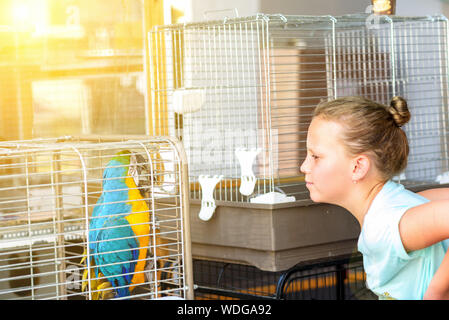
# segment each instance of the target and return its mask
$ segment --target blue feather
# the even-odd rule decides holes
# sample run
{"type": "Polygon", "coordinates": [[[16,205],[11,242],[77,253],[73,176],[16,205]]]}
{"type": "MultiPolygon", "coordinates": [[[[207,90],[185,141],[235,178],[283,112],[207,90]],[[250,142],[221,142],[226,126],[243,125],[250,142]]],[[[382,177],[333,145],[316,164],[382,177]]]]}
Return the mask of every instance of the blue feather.
{"type": "Polygon", "coordinates": [[[113,166],[119,166],[124,164],[114,159],[112,159],[104,171],[103,176],[103,191],[93,210],[91,221],[89,227],[90,230],[89,235],[89,239],[91,243],[90,250],[94,250],[94,242],[97,236],[98,229],[104,222],[105,218],[110,215],[129,212],[130,208],[131,207],[124,202],[128,199],[127,187],[123,177],[126,177],[127,171],[127,167],[122,167],[110,168],[113,166]],[[123,178],[121,179],[107,180],[111,178],[123,178]],[[121,202],[119,203],[110,203],[112,202],[121,202]],[[125,189],[122,191],[119,189],[125,189]],[[120,190],[118,191],[112,191],[114,190],[120,190]]]}
{"type": "Polygon", "coordinates": [[[126,204],[128,197],[128,188],[125,182],[127,174],[129,162],[129,156],[119,156],[112,159],[108,164],[103,174],[103,191],[94,208],[92,214],[92,218],[89,225],[89,239],[90,243],[89,248],[94,258],[95,264],[95,273],[97,277],[100,270],[107,278],[110,282],[116,289],[117,296],[121,297],[130,295],[128,288],[116,288],[117,287],[129,285],[131,281],[138,256],[138,243],[134,237],[135,235],[127,220],[121,216],[131,212],[131,205],[126,204]],[[114,250],[127,250],[119,252],[105,253],[114,250]],[[102,229],[116,226],[120,228],[102,229]],[[124,237],[128,239],[119,239],[124,237]]]}
{"type": "Polygon", "coordinates": [[[117,296],[122,297],[130,295],[127,285],[130,284],[135,266],[137,262],[139,248],[133,231],[127,220],[122,217],[112,217],[105,220],[101,230],[98,231],[94,259],[96,264],[116,290],[117,296]],[[122,286],[126,286],[124,288],[117,288],[122,286]]]}

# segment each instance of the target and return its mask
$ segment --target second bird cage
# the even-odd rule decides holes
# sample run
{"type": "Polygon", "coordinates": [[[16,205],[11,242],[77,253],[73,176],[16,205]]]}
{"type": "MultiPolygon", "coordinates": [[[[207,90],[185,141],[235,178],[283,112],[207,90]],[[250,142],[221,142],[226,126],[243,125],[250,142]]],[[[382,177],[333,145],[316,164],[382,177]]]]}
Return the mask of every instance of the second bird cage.
{"type": "Polygon", "coordinates": [[[187,175],[187,169],[184,151],[177,140],[169,138],[86,137],[82,138],[65,137],[60,139],[50,139],[0,143],[0,299],[98,299],[121,298],[145,299],[164,298],[193,298],[188,211],[188,187],[184,191],[187,175]]]}
{"type": "Polygon", "coordinates": [[[447,134],[448,98],[448,20],[443,16],[421,17],[408,17],[365,15],[331,16],[291,16],[259,14],[255,16],[156,27],[149,33],[150,55],[152,122],[150,128],[154,133],[176,135],[182,140],[188,154],[192,199],[203,199],[202,210],[211,207],[208,213],[204,211],[204,219],[209,219],[215,200],[267,203],[309,201],[300,166],[306,155],[306,134],[315,106],[321,101],[349,95],[361,95],[385,104],[395,95],[404,96],[411,110],[412,120],[404,128],[409,138],[411,148],[408,169],[400,175],[401,182],[415,185],[442,182],[443,173],[448,170],[447,134]]]}

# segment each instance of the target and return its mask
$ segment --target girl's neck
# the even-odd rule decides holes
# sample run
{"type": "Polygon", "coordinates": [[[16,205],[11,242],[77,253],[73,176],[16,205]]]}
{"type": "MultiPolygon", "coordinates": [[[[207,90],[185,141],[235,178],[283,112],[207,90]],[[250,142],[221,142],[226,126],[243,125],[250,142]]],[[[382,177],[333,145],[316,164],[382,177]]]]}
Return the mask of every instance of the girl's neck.
{"type": "Polygon", "coordinates": [[[356,218],[362,228],[366,213],[367,213],[374,199],[380,191],[386,182],[384,181],[372,180],[374,181],[362,181],[352,186],[347,203],[342,206],[350,212],[356,218]]]}

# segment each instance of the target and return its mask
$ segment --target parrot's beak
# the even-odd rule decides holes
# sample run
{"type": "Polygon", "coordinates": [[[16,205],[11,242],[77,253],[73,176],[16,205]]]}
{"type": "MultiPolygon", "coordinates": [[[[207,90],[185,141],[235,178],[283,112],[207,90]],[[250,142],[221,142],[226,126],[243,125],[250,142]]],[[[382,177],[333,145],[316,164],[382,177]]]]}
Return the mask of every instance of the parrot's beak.
{"type": "Polygon", "coordinates": [[[141,155],[136,153],[137,167],[139,178],[139,186],[138,184],[139,189],[144,197],[149,191],[149,189],[151,185],[151,178],[150,174],[151,172],[149,169],[149,165],[145,158],[141,155]]]}

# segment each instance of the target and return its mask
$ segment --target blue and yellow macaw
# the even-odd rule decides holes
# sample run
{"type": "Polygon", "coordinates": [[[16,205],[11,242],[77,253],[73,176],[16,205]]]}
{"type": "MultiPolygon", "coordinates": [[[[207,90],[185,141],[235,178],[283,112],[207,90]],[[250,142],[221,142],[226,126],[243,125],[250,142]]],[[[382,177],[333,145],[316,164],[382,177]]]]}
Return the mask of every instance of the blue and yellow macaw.
{"type": "MultiPolygon", "coordinates": [[[[139,155],[135,155],[126,150],[119,153],[108,162],[103,174],[103,188],[102,193],[94,208],[89,226],[89,248],[91,259],[91,271],[86,269],[83,275],[83,282],[82,291],[86,290],[87,286],[88,273],[90,271],[91,285],[93,299],[102,299],[114,296],[119,297],[127,297],[136,285],[146,282],[144,272],[150,239],[150,225],[149,208],[138,188],[140,171],[139,162],[143,165],[144,159],[139,155]]],[[[86,262],[86,253],[81,263],[86,262]]]]}

